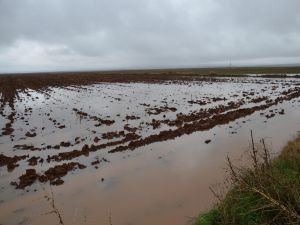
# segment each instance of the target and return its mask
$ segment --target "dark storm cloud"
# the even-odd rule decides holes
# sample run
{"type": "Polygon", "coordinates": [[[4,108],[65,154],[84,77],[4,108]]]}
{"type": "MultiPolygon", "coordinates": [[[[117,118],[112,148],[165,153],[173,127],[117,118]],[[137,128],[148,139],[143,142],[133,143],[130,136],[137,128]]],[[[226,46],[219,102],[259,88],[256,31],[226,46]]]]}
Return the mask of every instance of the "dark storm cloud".
{"type": "Polygon", "coordinates": [[[295,63],[300,60],[300,0],[275,1],[265,0],[242,1],[238,0],[121,0],[117,1],[99,0],[0,0],[0,71],[52,70],[73,69],[103,69],[169,67],[183,67],[227,64],[231,60],[235,65],[246,64],[295,63]]]}

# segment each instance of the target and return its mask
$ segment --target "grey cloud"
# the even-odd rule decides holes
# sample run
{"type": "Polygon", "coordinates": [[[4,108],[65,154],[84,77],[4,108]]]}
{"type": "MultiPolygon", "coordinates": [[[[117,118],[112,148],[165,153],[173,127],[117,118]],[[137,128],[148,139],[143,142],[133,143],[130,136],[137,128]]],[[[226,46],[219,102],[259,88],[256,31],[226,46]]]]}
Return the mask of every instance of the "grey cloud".
{"type": "Polygon", "coordinates": [[[226,64],[230,60],[237,64],[290,63],[298,62],[300,58],[300,17],[298,12],[300,8],[300,0],[275,1],[265,0],[242,1],[238,0],[119,0],[112,1],[106,0],[42,0],[0,0],[0,71],[27,70],[117,69],[124,68],[182,67],[226,64]]]}

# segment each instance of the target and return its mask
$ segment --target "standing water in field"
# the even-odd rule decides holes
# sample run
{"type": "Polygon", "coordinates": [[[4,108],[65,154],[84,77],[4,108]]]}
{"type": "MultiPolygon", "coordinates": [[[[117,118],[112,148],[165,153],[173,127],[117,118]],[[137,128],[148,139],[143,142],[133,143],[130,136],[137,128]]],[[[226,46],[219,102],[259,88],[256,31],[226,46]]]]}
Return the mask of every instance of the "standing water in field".
{"type": "Polygon", "coordinates": [[[186,224],[200,212],[212,206],[215,200],[209,189],[211,185],[224,181],[225,158],[229,154],[238,160],[247,150],[250,131],[252,128],[256,137],[265,138],[274,151],[278,151],[299,129],[300,81],[294,78],[250,78],[238,77],[232,78],[177,80],[150,82],[141,80],[137,82],[98,82],[93,84],[79,85],[52,86],[41,88],[16,89],[15,98],[11,102],[5,93],[1,92],[0,139],[0,186],[1,190],[0,203],[0,223],[7,224],[54,224],[61,220],[65,224],[186,224]]]}

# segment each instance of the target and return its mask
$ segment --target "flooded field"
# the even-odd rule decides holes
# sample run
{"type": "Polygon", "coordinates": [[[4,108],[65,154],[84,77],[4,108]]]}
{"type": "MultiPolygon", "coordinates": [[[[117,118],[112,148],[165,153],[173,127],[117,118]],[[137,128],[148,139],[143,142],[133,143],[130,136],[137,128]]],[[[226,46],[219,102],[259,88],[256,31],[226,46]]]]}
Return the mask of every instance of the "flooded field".
{"type": "Polygon", "coordinates": [[[140,78],[117,79],[108,77],[91,81],[82,78],[74,82],[65,79],[64,85],[59,85],[54,81],[21,82],[16,79],[8,85],[1,87],[0,144],[0,224],[119,224],[123,225],[136,224],[189,224],[198,213],[212,206],[216,201],[209,190],[210,186],[224,181],[226,163],[225,156],[230,155],[237,160],[244,155],[249,145],[250,130],[252,129],[256,138],[264,138],[275,152],[297,133],[300,125],[299,115],[300,103],[300,79],[291,77],[285,78],[243,77],[175,77],[168,79],[140,78]]]}

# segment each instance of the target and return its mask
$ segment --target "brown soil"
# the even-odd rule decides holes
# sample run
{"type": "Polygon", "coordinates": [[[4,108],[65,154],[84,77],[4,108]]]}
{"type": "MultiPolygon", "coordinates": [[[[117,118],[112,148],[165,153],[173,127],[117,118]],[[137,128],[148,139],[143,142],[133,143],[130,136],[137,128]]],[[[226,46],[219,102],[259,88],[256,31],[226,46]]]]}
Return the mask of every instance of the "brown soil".
{"type": "MultiPolygon", "coordinates": [[[[12,126],[14,122],[14,118],[16,113],[15,112],[11,112],[13,113],[9,113],[11,114],[7,116],[7,118],[9,121],[2,130],[2,135],[10,135],[14,132],[14,128],[13,130],[12,126]]],[[[0,110],[1,111],[2,111],[1,107],[0,110]]]]}
{"type": "Polygon", "coordinates": [[[104,125],[110,126],[111,125],[115,123],[115,121],[113,120],[108,120],[102,119],[98,117],[89,115],[88,113],[81,111],[75,108],[73,108],[73,110],[81,119],[85,118],[88,119],[93,120],[98,123],[94,126],[98,127],[104,125]]]}
{"type": "Polygon", "coordinates": [[[61,178],[65,176],[68,172],[73,170],[77,168],[82,169],[86,168],[87,167],[79,163],[71,162],[69,163],[65,163],[61,165],[57,165],[54,167],[48,169],[45,173],[41,175],[36,173],[36,169],[27,169],[25,174],[21,175],[19,178],[19,183],[15,182],[10,183],[16,187],[16,189],[23,189],[28,186],[30,186],[38,180],[42,183],[48,182],[49,180],[52,185],[60,185],[64,183],[62,179],[61,178]]]}
{"type": "Polygon", "coordinates": [[[14,182],[10,183],[15,186],[16,186],[16,189],[23,189],[28,186],[32,185],[38,178],[39,177],[35,169],[27,169],[25,174],[21,175],[19,178],[19,183],[14,182]]]}
{"type": "MultiPolygon", "coordinates": [[[[132,141],[127,145],[119,146],[114,149],[109,151],[110,153],[123,151],[128,150],[133,150],[139,147],[150,144],[156,142],[164,141],[176,138],[185,134],[190,134],[196,131],[201,131],[208,130],[218,125],[226,124],[237,119],[245,117],[252,114],[257,111],[264,110],[281,102],[293,99],[294,98],[300,97],[300,88],[295,88],[283,92],[284,96],[276,98],[275,100],[270,103],[252,107],[253,108],[246,108],[230,111],[226,113],[220,113],[216,114],[210,118],[204,119],[199,120],[199,116],[192,114],[184,117],[186,121],[193,122],[191,123],[186,123],[182,126],[174,130],[161,131],[159,134],[151,135],[147,137],[132,141]]],[[[271,117],[276,116],[272,112],[271,117]]]]}
{"type": "MultiPolygon", "coordinates": [[[[255,89],[248,92],[243,92],[243,98],[237,102],[230,102],[213,108],[203,109],[186,114],[178,113],[175,119],[165,119],[167,115],[163,115],[163,119],[152,119],[152,121],[146,124],[156,129],[160,128],[163,123],[173,128],[162,132],[145,137],[136,134],[138,128],[129,126],[129,124],[124,125],[124,130],[104,133],[101,137],[94,137],[94,144],[89,145],[85,145],[80,149],[67,152],[59,152],[58,154],[47,157],[47,162],[69,160],[83,156],[88,156],[90,152],[94,152],[109,147],[113,147],[110,153],[136,149],[136,148],[156,142],[164,141],[197,131],[201,131],[210,129],[218,125],[226,124],[237,119],[250,115],[255,112],[260,110],[264,110],[281,102],[290,100],[294,98],[300,97],[300,88],[292,88],[287,91],[282,92],[275,100],[265,97],[258,96],[258,92],[255,89]],[[249,102],[262,104],[249,108],[240,108],[249,102]],[[113,140],[108,142],[102,143],[108,140],[113,140]],[[100,140],[102,144],[97,144],[100,140]],[[114,140],[117,138],[121,140],[114,140]]],[[[52,87],[56,87],[67,88],[72,85],[76,85],[80,86],[93,84],[99,82],[137,82],[158,83],[170,80],[178,82],[195,81],[208,81],[213,82],[224,81],[224,79],[211,77],[189,76],[184,76],[176,73],[146,74],[141,73],[137,74],[85,73],[57,73],[49,75],[34,74],[20,75],[0,76],[0,93],[1,99],[0,112],[8,121],[2,129],[2,135],[10,135],[12,139],[14,130],[13,125],[16,115],[14,111],[14,102],[19,93],[25,93],[30,98],[31,94],[27,92],[28,88],[47,94],[47,88],[52,87]],[[3,115],[3,108],[5,104],[9,105],[12,111],[9,115],[3,115]]],[[[17,189],[22,189],[31,185],[37,180],[44,182],[50,181],[52,185],[62,185],[64,182],[61,178],[74,169],[82,169],[86,166],[75,162],[69,162],[61,165],[57,165],[49,169],[43,174],[39,174],[33,169],[27,169],[25,174],[19,177],[19,183],[13,182],[17,189]]],[[[76,137],[75,142],[63,141],[54,145],[50,145],[40,148],[30,145],[15,145],[14,148],[21,150],[39,151],[50,149],[61,149],[61,147],[70,147],[83,141],[80,137],[76,137]]],[[[104,125],[110,126],[116,121],[93,116],[79,109],[73,108],[73,112],[81,119],[95,122],[95,128],[104,125]]],[[[145,106],[145,110],[148,115],[158,115],[163,113],[174,112],[178,110],[174,107],[169,107],[164,100],[165,106],[152,106],[146,103],[139,104],[145,106]]],[[[17,162],[25,159],[30,156],[18,156],[10,157],[0,154],[0,167],[5,166],[11,171],[18,166],[17,162]]],[[[211,98],[205,97],[205,98],[187,101],[191,104],[205,105],[214,102],[225,101],[227,98],[215,97],[211,98]]],[[[276,111],[270,111],[261,116],[271,119],[278,114],[285,114],[284,109],[276,111]]],[[[27,161],[30,166],[34,166],[44,161],[43,158],[33,156],[27,161]]],[[[64,129],[66,126],[51,118],[49,113],[49,120],[59,129],[64,129]]],[[[90,163],[97,168],[97,164],[108,161],[103,158],[90,163]]],[[[127,115],[124,120],[138,120],[140,117],[132,115],[127,115]]],[[[31,130],[24,135],[31,138],[36,136],[35,130],[31,130]]],[[[24,116],[32,113],[32,108],[25,108],[24,116]]],[[[276,90],[279,86],[274,84],[271,90],[276,90]]],[[[20,117],[23,121],[28,123],[24,117],[20,117]]],[[[121,98],[113,98],[118,102],[121,98]]],[[[210,138],[204,142],[210,143],[210,138]]]]}
{"type": "Polygon", "coordinates": [[[102,134],[102,138],[105,139],[111,140],[111,139],[123,137],[125,136],[125,132],[123,131],[118,131],[120,132],[114,131],[116,132],[109,132],[102,134]]]}
{"type": "Polygon", "coordinates": [[[135,73],[107,72],[109,73],[101,72],[71,72],[67,73],[49,73],[13,75],[0,75],[0,91],[2,100],[2,104],[9,103],[12,109],[14,106],[14,101],[18,96],[19,93],[22,92],[26,93],[26,89],[31,89],[37,91],[44,91],[51,87],[66,87],[74,85],[88,85],[100,82],[122,82],[126,83],[131,82],[145,82],[150,83],[176,79],[179,80],[192,80],[196,79],[207,80],[214,80],[217,78],[205,77],[186,76],[174,72],[170,73],[164,72],[158,74],[142,73],[135,73]]]}
{"type": "Polygon", "coordinates": [[[25,134],[25,136],[30,137],[35,137],[36,135],[36,133],[32,133],[28,132],[25,134]]]}
{"type": "Polygon", "coordinates": [[[12,157],[6,156],[2,154],[0,154],[0,167],[7,166],[8,171],[10,171],[14,170],[14,168],[18,166],[17,162],[21,160],[27,159],[28,155],[16,156],[12,157]]]}
{"type": "Polygon", "coordinates": [[[109,162],[107,159],[103,158],[101,160],[97,159],[97,160],[91,162],[91,165],[96,165],[101,163],[102,162],[109,162]]]}
{"type": "Polygon", "coordinates": [[[130,127],[129,124],[125,124],[124,126],[124,130],[128,131],[129,132],[134,133],[139,129],[135,127],[130,127]]]}
{"type": "Polygon", "coordinates": [[[137,120],[141,118],[137,116],[130,116],[128,115],[124,118],[127,120],[137,120]]]}
{"type": "Polygon", "coordinates": [[[254,103],[258,103],[263,101],[267,101],[269,98],[265,96],[263,97],[258,97],[251,100],[250,102],[254,103]]]}
{"type": "Polygon", "coordinates": [[[28,161],[30,166],[34,166],[37,165],[38,161],[40,158],[41,157],[36,157],[35,156],[31,157],[31,158],[26,161],[28,161]]]}
{"type": "Polygon", "coordinates": [[[163,107],[159,107],[147,108],[146,111],[149,115],[158,115],[165,112],[169,111],[174,112],[178,110],[174,107],[162,106],[163,107]]]}
{"type": "Polygon", "coordinates": [[[81,150],[75,150],[68,152],[63,152],[56,155],[50,156],[48,156],[47,161],[50,162],[51,160],[58,161],[58,162],[64,160],[71,160],[78,157],[83,156],[83,155],[88,156],[90,152],[94,152],[100,150],[100,149],[104,149],[108,147],[124,144],[124,143],[135,140],[140,138],[140,136],[134,133],[127,133],[124,138],[118,141],[114,141],[103,144],[97,145],[92,145],[94,144],[90,145],[92,146],[84,145],[81,150]]]}
{"type": "MultiPolygon", "coordinates": [[[[210,129],[217,125],[226,124],[237,119],[247,116],[257,111],[266,109],[283,101],[292,99],[300,96],[299,87],[288,91],[282,92],[283,96],[264,104],[250,108],[238,109],[244,104],[243,100],[237,103],[230,102],[226,105],[221,105],[217,107],[192,113],[187,115],[177,114],[177,118],[174,120],[156,120],[152,121],[152,126],[160,126],[161,123],[165,123],[171,126],[176,126],[177,128],[173,130],[162,131],[158,134],[148,136],[144,138],[134,133],[129,133],[125,134],[124,131],[114,132],[110,132],[103,134],[102,138],[110,140],[115,138],[124,137],[123,139],[98,145],[83,146],[81,150],[75,150],[67,152],[62,152],[56,155],[48,156],[47,161],[49,162],[52,160],[56,161],[69,160],[82,156],[88,156],[90,152],[97,151],[108,147],[117,146],[109,152],[112,152],[110,153],[128,150],[133,150],[139,147],[156,142],[168,140],[197,131],[201,131],[210,129]],[[128,142],[130,142],[126,145],[121,145],[128,142]]],[[[276,114],[272,112],[270,115],[265,115],[268,117],[272,117],[276,114]]],[[[281,109],[278,113],[279,114],[285,113],[281,109]]],[[[69,147],[69,144],[65,145],[69,147]]]]}

